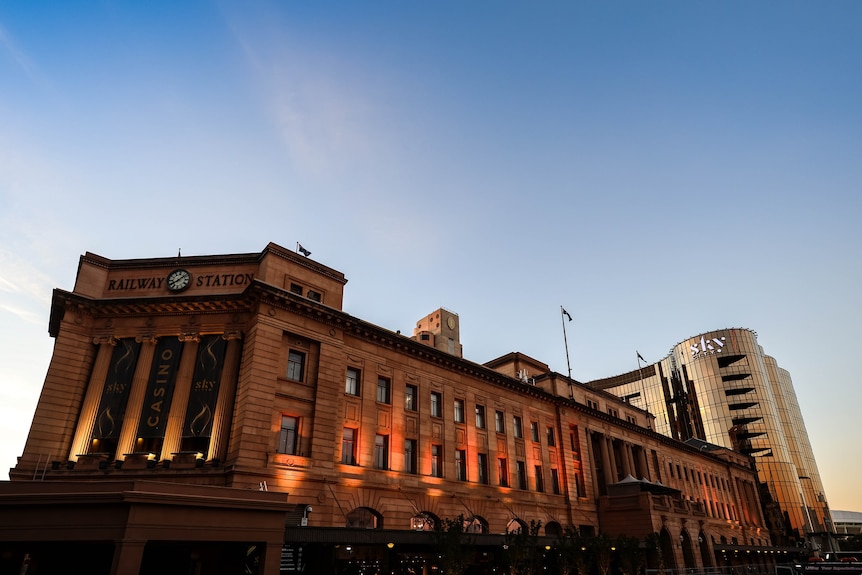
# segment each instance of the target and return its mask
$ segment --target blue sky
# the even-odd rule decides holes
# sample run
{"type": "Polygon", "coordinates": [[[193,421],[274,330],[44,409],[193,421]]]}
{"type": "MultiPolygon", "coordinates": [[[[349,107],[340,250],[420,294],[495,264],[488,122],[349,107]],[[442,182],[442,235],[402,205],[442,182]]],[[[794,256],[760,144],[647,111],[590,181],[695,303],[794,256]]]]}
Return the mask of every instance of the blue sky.
{"type": "Polygon", "coordinates": [[[410,333],[416,320],[442,305],[460,314],[465,357],[480,363],[516,350],[566,371],[559,305],[574,315],[568,335],[574,377],[587,381],[635,369],[635,350],[654,362],[682,339],[726,326],[756,329],[760,342],[792,375],[832,508],[862,511],[855,479],[862,475],[862,442],[855,441],[860,392],[858,346],[862,184],[862,41],[859,2],[316,2],[37,2],[0,3],[0,469],[9,469],[21,452],[51,353],[47,327],[52,288],[72,289],[79,255],[89,251],[114,259],[259,251],[270,241],[292,248],[300,240],[316,260],[346,273],[345,311],[377,324],[410,333]]]}

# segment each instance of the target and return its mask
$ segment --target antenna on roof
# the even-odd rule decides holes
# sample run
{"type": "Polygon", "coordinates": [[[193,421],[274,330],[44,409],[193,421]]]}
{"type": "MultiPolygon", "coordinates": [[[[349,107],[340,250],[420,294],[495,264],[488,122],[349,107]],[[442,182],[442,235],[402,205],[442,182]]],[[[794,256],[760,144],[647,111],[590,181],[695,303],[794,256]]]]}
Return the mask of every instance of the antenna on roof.
{"type": "Polygon", "coordinates": [[[181,248],[178,248],[178,257],[181,257],[181,248]]]}

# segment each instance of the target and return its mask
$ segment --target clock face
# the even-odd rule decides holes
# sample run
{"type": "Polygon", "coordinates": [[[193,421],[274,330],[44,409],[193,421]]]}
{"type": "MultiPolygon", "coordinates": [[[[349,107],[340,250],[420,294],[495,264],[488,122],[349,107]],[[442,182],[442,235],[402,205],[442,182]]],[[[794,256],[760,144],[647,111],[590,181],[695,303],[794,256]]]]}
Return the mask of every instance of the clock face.
{"type": "Polygon", "coordinates": [[[190,273],[183,269],[177,269],[169,274],[167,278],[167,286],[169,290],[177,292],[181,291],[189,287],[191,279],[190,273]]]}

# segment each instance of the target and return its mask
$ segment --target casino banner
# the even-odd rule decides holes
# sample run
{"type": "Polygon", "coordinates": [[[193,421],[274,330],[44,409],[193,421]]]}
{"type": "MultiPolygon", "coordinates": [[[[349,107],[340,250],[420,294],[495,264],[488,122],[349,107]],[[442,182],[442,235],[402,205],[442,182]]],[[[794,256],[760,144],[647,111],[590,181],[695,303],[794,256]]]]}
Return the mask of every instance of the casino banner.
{"type": "Polygon", "coordinates": [[[200,344],[189,399],[183,431],[183,438],[193,437],[198,438],[211,437],[213,418],[216,407],[227,343],[220,334],[202,336],[200,344]]]}
{"type": "Polygon", "coordinates": [[[97,414],[93,431],[92,439],[118,439],[134,375],[141,344],[133,338],[124,338],[119,340],[113,351],[97,414]]]}
{"type": "Polygon", "coordinates": [[[177,337],[162,337],[157,343],[148,381],[144,402],[138,426],[137,437],[142,438],[164,438],[169,413],[177,377],[183,344],[177,337]]]}

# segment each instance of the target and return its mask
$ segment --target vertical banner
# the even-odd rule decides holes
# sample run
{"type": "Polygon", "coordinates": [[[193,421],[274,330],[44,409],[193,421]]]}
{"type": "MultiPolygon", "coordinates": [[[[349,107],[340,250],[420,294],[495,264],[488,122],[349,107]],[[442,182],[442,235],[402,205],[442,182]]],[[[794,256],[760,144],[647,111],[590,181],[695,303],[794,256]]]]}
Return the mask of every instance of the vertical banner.
{"type": "Polygon", "coordinates": [[[111,439],[116,441],[119,437],[140,348],[140,344],[132,338],[120,339],[113,351],[93,430],[92,439],[99,440],[111,439]]]}
{"type": "Polygon", "coordinates": [[[202,337],[195,367],[183,431],[183,438],[209,438],[212,434],[213,415],[215,411],[227,344],[226,340],[219,334],[202,337]]]}
{"type": "Polygon", "coordinates": [[[165,337],[159,339],[155,351],[136,437],[148,439],[155,438],[164,438],[169,413],[178,372],[180,356],[184,344],[176,337],[165,337]]]}

